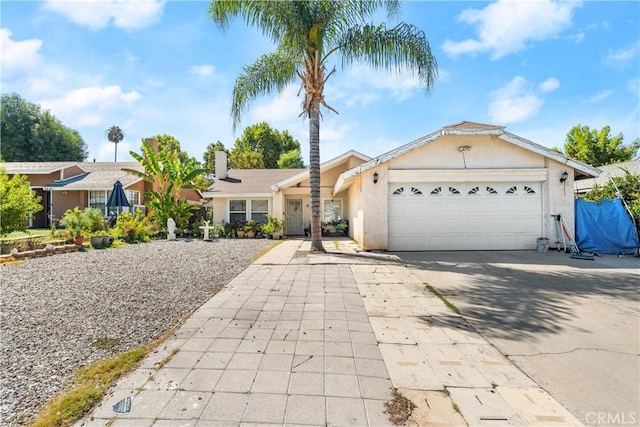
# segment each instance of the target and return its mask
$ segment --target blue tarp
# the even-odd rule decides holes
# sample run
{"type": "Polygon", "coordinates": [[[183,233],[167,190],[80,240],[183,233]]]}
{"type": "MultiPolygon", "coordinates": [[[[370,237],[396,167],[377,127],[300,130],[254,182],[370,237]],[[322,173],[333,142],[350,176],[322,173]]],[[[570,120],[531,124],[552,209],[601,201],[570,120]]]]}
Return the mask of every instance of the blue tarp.
{"type": "Polygon", "coordinates": [[[581,251],[605,254],[634,254],[640,246],[636,228],[620,199],[610,200],[603,200],[599,203],[585,201],[579,198],[575,200],[576,243],[581,251]]]}

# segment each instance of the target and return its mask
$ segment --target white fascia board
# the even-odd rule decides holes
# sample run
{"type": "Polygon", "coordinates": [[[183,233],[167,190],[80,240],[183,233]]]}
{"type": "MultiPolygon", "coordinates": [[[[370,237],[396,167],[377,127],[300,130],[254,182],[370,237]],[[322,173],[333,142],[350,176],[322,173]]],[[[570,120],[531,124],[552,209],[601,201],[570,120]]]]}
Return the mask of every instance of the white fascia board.
{"type": "Polygon", "coordinates": [[[549,171],[545,168],[529,168],[525,169],[429,169],[407,170],[388,170],[388,179],[389,183],[436,182],[471,182],[475,181],[500,182],[542,182],[547,180],[549,171]]]}
{"type": "MultiPolygon", "coordinates": [[[[371,158],[355,150],[349,150],[349,151],[340,155],[321,164],[320,167],[321,172],[325,170],[333,167],[353,156],[361,159],[366,162],[372,159],[371,158]]],[[[283,188],[293,185],[301,180],[308,179],[309,175],[309,169],[305,169],[301,173],[274,184],[271,188],[274,192],[278,192],[283,188]]]]}
{"type": "Polygon", "coordinates": [[[356,176],[363,172],[409,152],[415,149],[439,139],[442,135],[441,130],[437,131],[417,139],[398,148],[376,157],[362,164],[344,172],[340,175],[333,190],[338,190],[338,183],[341,186],[351,178],[356,176]]]}
{"type": "Polygon", "coordinates": [[[497,136],[505,134],[504,128],[500,127],[499,128],[481,129],[451,129],[443,128],[440,133],[444,136],[445,135],[495,135],[497,136]]]}
{"type": "Polygon", "coordinates": [[[563,154],[552,150],[533,142],[505,131],[503,135],[499,137],[504,140],[520,147],[556,161],[590,176],[596,177],[600,175],[601,171],[596,168],[570,158],[563,154]]]}
{"type": "Polygon", "coordinates": [[[236,199],[259,198],[272,198],[274,193],[223,193],[203,192],[202,195],[203,198],[212,199],[227,199],[232,198],[236,199]]]}

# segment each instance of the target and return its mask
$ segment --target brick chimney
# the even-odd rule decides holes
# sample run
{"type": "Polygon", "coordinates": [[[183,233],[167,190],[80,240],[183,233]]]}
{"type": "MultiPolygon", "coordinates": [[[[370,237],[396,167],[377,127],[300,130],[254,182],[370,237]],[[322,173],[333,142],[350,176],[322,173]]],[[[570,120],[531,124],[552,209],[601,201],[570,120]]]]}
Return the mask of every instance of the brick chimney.
{"type": "Polygon", "coordinates": [[[222,151],[215,151],[215,171],[216,179],[223,179],[227,177],[227,156],[226,152],[222,151]]]}

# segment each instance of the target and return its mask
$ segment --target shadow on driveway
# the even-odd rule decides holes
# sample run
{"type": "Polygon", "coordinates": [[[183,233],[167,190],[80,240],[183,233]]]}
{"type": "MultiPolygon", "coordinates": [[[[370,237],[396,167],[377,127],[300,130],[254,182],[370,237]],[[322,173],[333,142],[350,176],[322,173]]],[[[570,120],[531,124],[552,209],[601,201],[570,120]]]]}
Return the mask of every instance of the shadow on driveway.
{"type": "Polygon", "coordinates": [[[514,340],[535,340],[540,333],[558,333],[566,328],[577,329],[576,325],[570,325],[576,316],[575,306],[594,296],[605,303],[615,305],[619,302],[639,302],[640,298],[638,283],[639,259],[633,257],[619,258],[615,256],[599,258],[593,261],[571,259],[568,254],[553,252],[541,254],[533,251],[493,252],[417,252],[395,253],[404,263],[417,269],[422,279],[435,287],[461,310],[463,316],[486,336],[514,340]]]}

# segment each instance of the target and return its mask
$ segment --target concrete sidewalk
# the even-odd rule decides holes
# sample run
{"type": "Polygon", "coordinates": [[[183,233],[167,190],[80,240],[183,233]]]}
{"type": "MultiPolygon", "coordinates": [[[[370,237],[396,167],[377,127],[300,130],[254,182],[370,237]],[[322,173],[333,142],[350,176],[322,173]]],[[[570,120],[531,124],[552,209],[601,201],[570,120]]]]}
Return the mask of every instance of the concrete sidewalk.
{"type": "Polygon", "coordinates": [[[579,421],[514,366],[455,313],[451,312],[437,297],[427,291],[413,271],[391,255],[360,252],[353,242],[341,239],[324,241],[328,254],[309,254],[310,242],[301,240],[285,240],[250,266],[199,309],[132,374],[121,380],[95,411],[77,425],[150,426],[316,425],[375,426],[391,425],[383,404],[391,399],[394,386],[418,405],[409,421],[415,425],[581,425],[579,421]],[[116,413],[112,407],[126,397],[132,398],[130,412],[116,413]]]}

